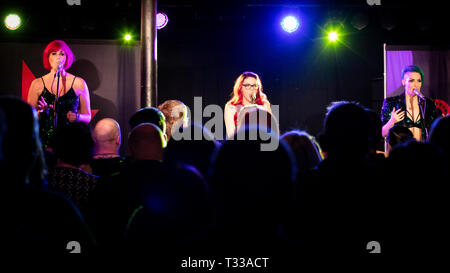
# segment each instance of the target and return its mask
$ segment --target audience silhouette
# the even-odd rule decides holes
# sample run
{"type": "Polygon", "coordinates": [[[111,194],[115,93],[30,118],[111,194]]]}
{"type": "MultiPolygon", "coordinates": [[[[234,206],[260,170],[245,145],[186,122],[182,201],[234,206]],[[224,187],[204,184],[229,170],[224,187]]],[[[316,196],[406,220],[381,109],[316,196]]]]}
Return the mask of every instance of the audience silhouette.
{"type": "Polygon", "coordinates": [[[95,241],[79,210],[71,201],[61,194],[46,189],[44,180],[46,172],[41,143],[39,138],[37,114],[27,103],[17,98],[7,97],[0,97],[0,108],[4,114],[4,119],[1,123],[3,129],[1,151],[3,158],[0,164],[3,177],[2,184],[1,212],[4,220],[3,225],[6,228],[2,242],[2,247],[7,251],[6,255],[10,255],[14,257],[49,257],[53,255],[63,255],[68,253],[67,244],[72,241],[78,242],[81,248],[81,253],[86,255],[96,253],[95,241]],[[34,175],[34,181],[30,178],[34,175]]]}
{"type": "MultiPolygon", "coordinates": [[[[332,103],[328,108],[318,140],[305,131],[293,130],[280,135],[278,121],[270,114],[260,122],[267,112],[258,108],[243,109],[237,120],[237,133],[222,143],[214,139],[214,135],[200,124],[167,125],[174,134],[165,135],[166,120],[162,111],[154,107],[146,107],[139,110],[128,120],[131,130],[127,140],[127,159],[117,153],[121,144],[119,123],[112,119],[103,119],[97,123],[91,134],[87,125],[74,122],[56,132],[53,153],[44,154],[40,140],[36,113],[31,106],[17,98],[0,97],[0,172],[4,174],[2,210],[6,228],[4,247],[13,255],[41,256],[68,253],[67,244],[72,241],[79,242],[83,254],[104,254],[108,257],[146,257],[145,261],[164,266],[176,272],[183,257],[268,256],[272,262],[272,269],[295,266],[298,259],[312,257],[372,257],[367,248],[370,241],[380,244],[384,257],[435,255],[446,253],[449,227],[445,217],[448,207],[449,143],[449,116],[434,121],[428,142],[415,142],[409,130],[398,126],[391,128],[388,135],[389,153],[382,153],[381,119],[377,113],[355,102],[341,101],[332,103]],[[94,174],[81,170],[90,163],[94,174]],[[262,148],[269,143],[275,144],[268,151],[262,148]],[[32,250],[31,245],[39,248],[38,252],[32,250]]],[[[160,106],[164,111],[183,104],[170,100],[160,106]]]]}

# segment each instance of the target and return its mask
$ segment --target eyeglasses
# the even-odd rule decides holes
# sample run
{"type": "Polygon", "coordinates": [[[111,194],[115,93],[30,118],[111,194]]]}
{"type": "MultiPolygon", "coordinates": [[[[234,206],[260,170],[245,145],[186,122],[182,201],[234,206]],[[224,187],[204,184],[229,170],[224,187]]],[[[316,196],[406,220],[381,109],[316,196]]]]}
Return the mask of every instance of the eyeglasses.
{"type": "Polygon", "coordinates": [[[257,89],[258,89],[259,85],[258,87],[258,84],[242,84],[243,87],[247,90],[252,89],[250,88],[257,89]]]}

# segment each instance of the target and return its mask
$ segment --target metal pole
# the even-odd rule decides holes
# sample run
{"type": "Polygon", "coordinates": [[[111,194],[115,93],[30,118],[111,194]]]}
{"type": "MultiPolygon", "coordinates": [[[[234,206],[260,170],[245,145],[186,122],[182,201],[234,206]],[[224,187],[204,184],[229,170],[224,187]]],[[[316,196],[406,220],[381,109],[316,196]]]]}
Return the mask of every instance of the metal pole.
{"type": "MultiPolygon", "coordinates": [[[[387,58],[386,47],[386,43],[384,43],[383,46],[383,75],[384,95],[383,99],[386,99],[387,95],[387,58]]],[[[388,145],[387,138],[385,138],[385,153],[388,153],[388,145]]]]}
{"type": "Polygon", "coordinates": [[[157,106],[157,73],[156,50],[156,0],[142,0],[141,3],[141,107],[157,106]]]}

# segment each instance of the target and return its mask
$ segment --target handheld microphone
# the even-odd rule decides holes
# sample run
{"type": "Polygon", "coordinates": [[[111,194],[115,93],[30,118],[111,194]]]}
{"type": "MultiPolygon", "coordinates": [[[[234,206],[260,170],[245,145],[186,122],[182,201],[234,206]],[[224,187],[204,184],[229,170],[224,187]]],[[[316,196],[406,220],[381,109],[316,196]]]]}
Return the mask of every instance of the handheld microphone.
{"type": "Polygon", "coordinates": [[[253,93],[252,96],[252,103],[255,104],[256,100],[256,93],[253,93]]]}
{"type": "Polygon", "coordinates": [[[415,94],[420,98],[423,100],[425,100],[425,97],[416,89],[413,90],[414,94],[415,94]]]}

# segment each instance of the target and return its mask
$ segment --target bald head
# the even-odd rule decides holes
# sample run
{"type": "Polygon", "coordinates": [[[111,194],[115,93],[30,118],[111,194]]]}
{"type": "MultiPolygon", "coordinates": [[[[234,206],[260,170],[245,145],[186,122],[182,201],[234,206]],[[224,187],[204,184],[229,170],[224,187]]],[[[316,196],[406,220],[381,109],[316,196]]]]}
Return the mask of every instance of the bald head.
{"type": "Polygon", "coordinates": [[[157,126],[151,123],[142,123],[132,129],[128,139],[128,146],[130,155],[133,160],[163,160],[163,149],[165,146],[165,142],[164,138],[163,133],[157,126]]]}
{"type": "Polygon", "coordinates": [[[92,133],[93,138],[95,142],[96,147],[96,154],[117,153],[121,143],[121,138],[120,127],[118,123],[113,119],[109,118],[105,118],[99,121],[98,121],[92,133]]]}

